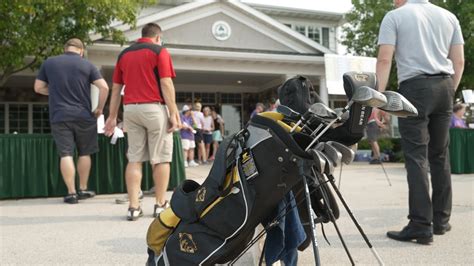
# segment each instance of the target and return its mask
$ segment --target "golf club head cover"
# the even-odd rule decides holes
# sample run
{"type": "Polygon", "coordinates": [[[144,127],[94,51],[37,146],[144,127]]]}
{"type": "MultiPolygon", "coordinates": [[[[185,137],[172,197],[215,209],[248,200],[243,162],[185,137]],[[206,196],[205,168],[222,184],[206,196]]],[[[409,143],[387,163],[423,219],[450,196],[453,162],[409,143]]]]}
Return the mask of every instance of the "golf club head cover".
{"type": "Polygon", "coordinates": [[[318,102],[322,102],[320,98],[316,93],[309,79],[300,75],[298,75],[285,81],[278,89],[278,96],[281,104],[286,106],[301,114],[305,113],[313,103],[318,102]]]}
{"type": "MultiPolygon", "coordinates": [[[[368,118],[371,114],[372,108],[367,106],[363,106],[358,103],[353,103],[349,110],[349,117],[343,124],[343,125],[334,129],[328,130],[326,134],[322,136],[321,141],[328,141],[330,140],[337,141],[345,145],[352,145],[358,142],[363,137],[368,118]]],[[[377,89],[376,84],[376,77],[375,73],[367,72],[348,72],[343,75],[344,89],[349,101],[351,99],[355,90],[362,86],[367,86],[371,88],[377,89]]]]}

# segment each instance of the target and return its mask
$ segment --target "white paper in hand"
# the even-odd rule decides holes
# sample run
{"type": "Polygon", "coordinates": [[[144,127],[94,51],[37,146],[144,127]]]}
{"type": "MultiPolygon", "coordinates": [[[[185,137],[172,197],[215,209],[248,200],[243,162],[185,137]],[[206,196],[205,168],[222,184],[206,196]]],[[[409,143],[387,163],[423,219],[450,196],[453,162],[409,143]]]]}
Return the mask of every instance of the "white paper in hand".
{"type": "Polygon", "coordinates": [[[118,138],[122,138],[124,137],[124,133],[123,132],[120,128],[116,127],[115,128],[114,133],[111,139],[110,143],[112,144],[116,144],[116,142],[118,138]]]}
{"type": "Polygon", "coordinates": [[[104,131],[105,123],[104,115],[100,115],[97,119],[97,130],[98,134],[102,134],[106,131],[104,131]]]}
{"type": "Polygon", "coordinates": [[[98,106],[99,100],[99,91],[98,87],[97,87],[93,84],[91,84],[91,110],[92,112],[96,110],[98,106]]]}

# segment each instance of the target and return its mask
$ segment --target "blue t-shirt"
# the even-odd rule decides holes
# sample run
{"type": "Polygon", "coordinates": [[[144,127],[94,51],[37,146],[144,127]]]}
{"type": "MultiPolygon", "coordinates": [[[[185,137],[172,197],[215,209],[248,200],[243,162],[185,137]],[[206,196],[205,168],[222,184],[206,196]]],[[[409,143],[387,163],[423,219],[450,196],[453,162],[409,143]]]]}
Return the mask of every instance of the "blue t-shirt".
{"type": "Polygon", "coordinates": [[[91,108],[91,83],[102,78],[98,70],[93,64],[82,58],[79,54],[71,52],[67,52],[62,55],[49,58],[43,63],[38,74],[37,79],[41,80],[48,83],[49,97],[49,113],[50,123],[54,123],[70,121],[95,121],[91,108]]]}

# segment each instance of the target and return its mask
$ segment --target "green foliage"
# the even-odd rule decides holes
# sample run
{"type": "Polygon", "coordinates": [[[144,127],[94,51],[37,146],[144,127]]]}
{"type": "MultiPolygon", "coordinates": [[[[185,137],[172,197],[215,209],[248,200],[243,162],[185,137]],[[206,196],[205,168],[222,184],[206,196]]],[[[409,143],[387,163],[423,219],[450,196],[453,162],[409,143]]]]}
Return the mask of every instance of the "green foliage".
{"type": "Polygon", "coordinates": [[[461,26],[465,43],[464,45],[465,61],[465,67],[463,76],[459,87],[458,92],[463,89],[474,89],[474,20],[474,1],[466,0],[432,0],[431,2],[444,8],[450,11],[455,14],[459,21],[461,26]]]}
{"type": "MultiPolygon", "coordinates": [[[[380,25],[386,13],[392,9],[393,7],[392,1],[382,0],[367,0],[361,1],[357,0],[353,0],[352,3],[354,7],[346,16],[346,19],[349,25],[343,27],[343,32],[345,36],[341,43],[347,47],[349,53],[360,56],[376,57],[378,50],[377,42],[380,25]]],[[[395,90],[398,86],[396,75],[396,66],[393,60],[387,90],[395,90]]]]}
{"type": "Polygon", "coordinates": [[[64,1],[46,0],[12,0],[8,1],[0,1],[0,54],[0,88],[4,85],[9,76],[27,68],[36,69],[46,57],[62,53],[64,43],[71,38],[79,38],[87,44],[91,42],[90,33],[99,34],[116,42],[123,44],[125,40],[122,32],[109,26],[114,22],[119,21],[134,26],[139,9],[155,1],[139,0],[68,0],[64,1]]]}
{"type": "Polygon", "coordinates": [[[383,0],[369,0],[361,1],[353,0],[352,3],[354,7],[345,17],[349,25],[343,27],[343,31],[345,36],[341,44],[345,45],[350,53],[361,56],[376,57],[377,55],[377,40],[380,24],[387,11],[391,10],[393,6],[391,1],[383,0]]]}
{"type": "MultiPolygon", "coordinates": [[[[393,8],[392,1],[384,0],[353,0],[352,3],[354,7],[346,16],[347,26],[343,27],[344,36],[341,43],[348,47],[348,52],[355,55],[376,57],[377,53],[377,40],[380,24],[385,14],[393,8]]],[[[465,61],[466,63],[463,77],[459,86],[460,90],[464,88],[474,89],[474,71],[473,67],[474,59],[474,1],[468,0],[431,0],[432,3],[440,6],[452,12],[459,19],[465,41],[465,61]]],[[[392,69],[388,88],[394,89],[397,87],[395,65],[392,65],[392,69]]]]}
{"type": "MultiPolygon", "coordinates": [[[[398,139],[386,138],[381,138],[377,141],[379,145],[381,151],[387,150],[398,151],[394,148],[402,149],[399,147],[397,147],[397,140],[399,143],[399,140],[398,139]]],[[[358,144],[358,149],[365,150],[370,150],[371,148],[367,140],[368,139],[362,139],[358,144]]]]}
{"type": "MultiPolygon", "coordinates": [[[[378,141],[380,151],[385,153],[388,151],[392,153],[393,153],[391,160],[395,162],[404,162],[404,157],[403,152],[401,149],[401,139],[397,138],[380,138],[378,141]]],[[[362,139],[358,144],[358,149],[361,150],[371,150],[371,147],[368,142],[367,139],[362,139]]]]}

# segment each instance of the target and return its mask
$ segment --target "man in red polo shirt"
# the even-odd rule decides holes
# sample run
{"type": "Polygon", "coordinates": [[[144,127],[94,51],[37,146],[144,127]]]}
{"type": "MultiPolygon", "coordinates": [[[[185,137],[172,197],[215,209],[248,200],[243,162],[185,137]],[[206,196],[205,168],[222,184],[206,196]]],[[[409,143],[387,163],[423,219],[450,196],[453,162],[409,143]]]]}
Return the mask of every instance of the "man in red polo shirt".
{"type": "Polygon", "coordinates": [[[105,133],[109,136],[113,134],[115,129],[118,110],[121,98],[120,92],[125,84],[124,99],[124,126],[128,133],[128,162],[125,175],[128,195],[130,199],[127,220],[136,220],[143,215],[139,200],[139,195],[142,176],[142,162],[149,161],[152,165],[155,190],[156,203],[154,207],[154,213],[155,217],[169,205],[164,196],[168,186],[173,147],[172,131],[180,127],[179,113],[175,101],[175,91],[172,79],[176,76],[170,55],[166,49],[161,46],[161,27],[154,23],[149,23],[142,28],[142,37],[134,44],[122,51],[119,56],[114,71],[112,93],[109,110],[110,114],[105,125],[105,133]]]}

